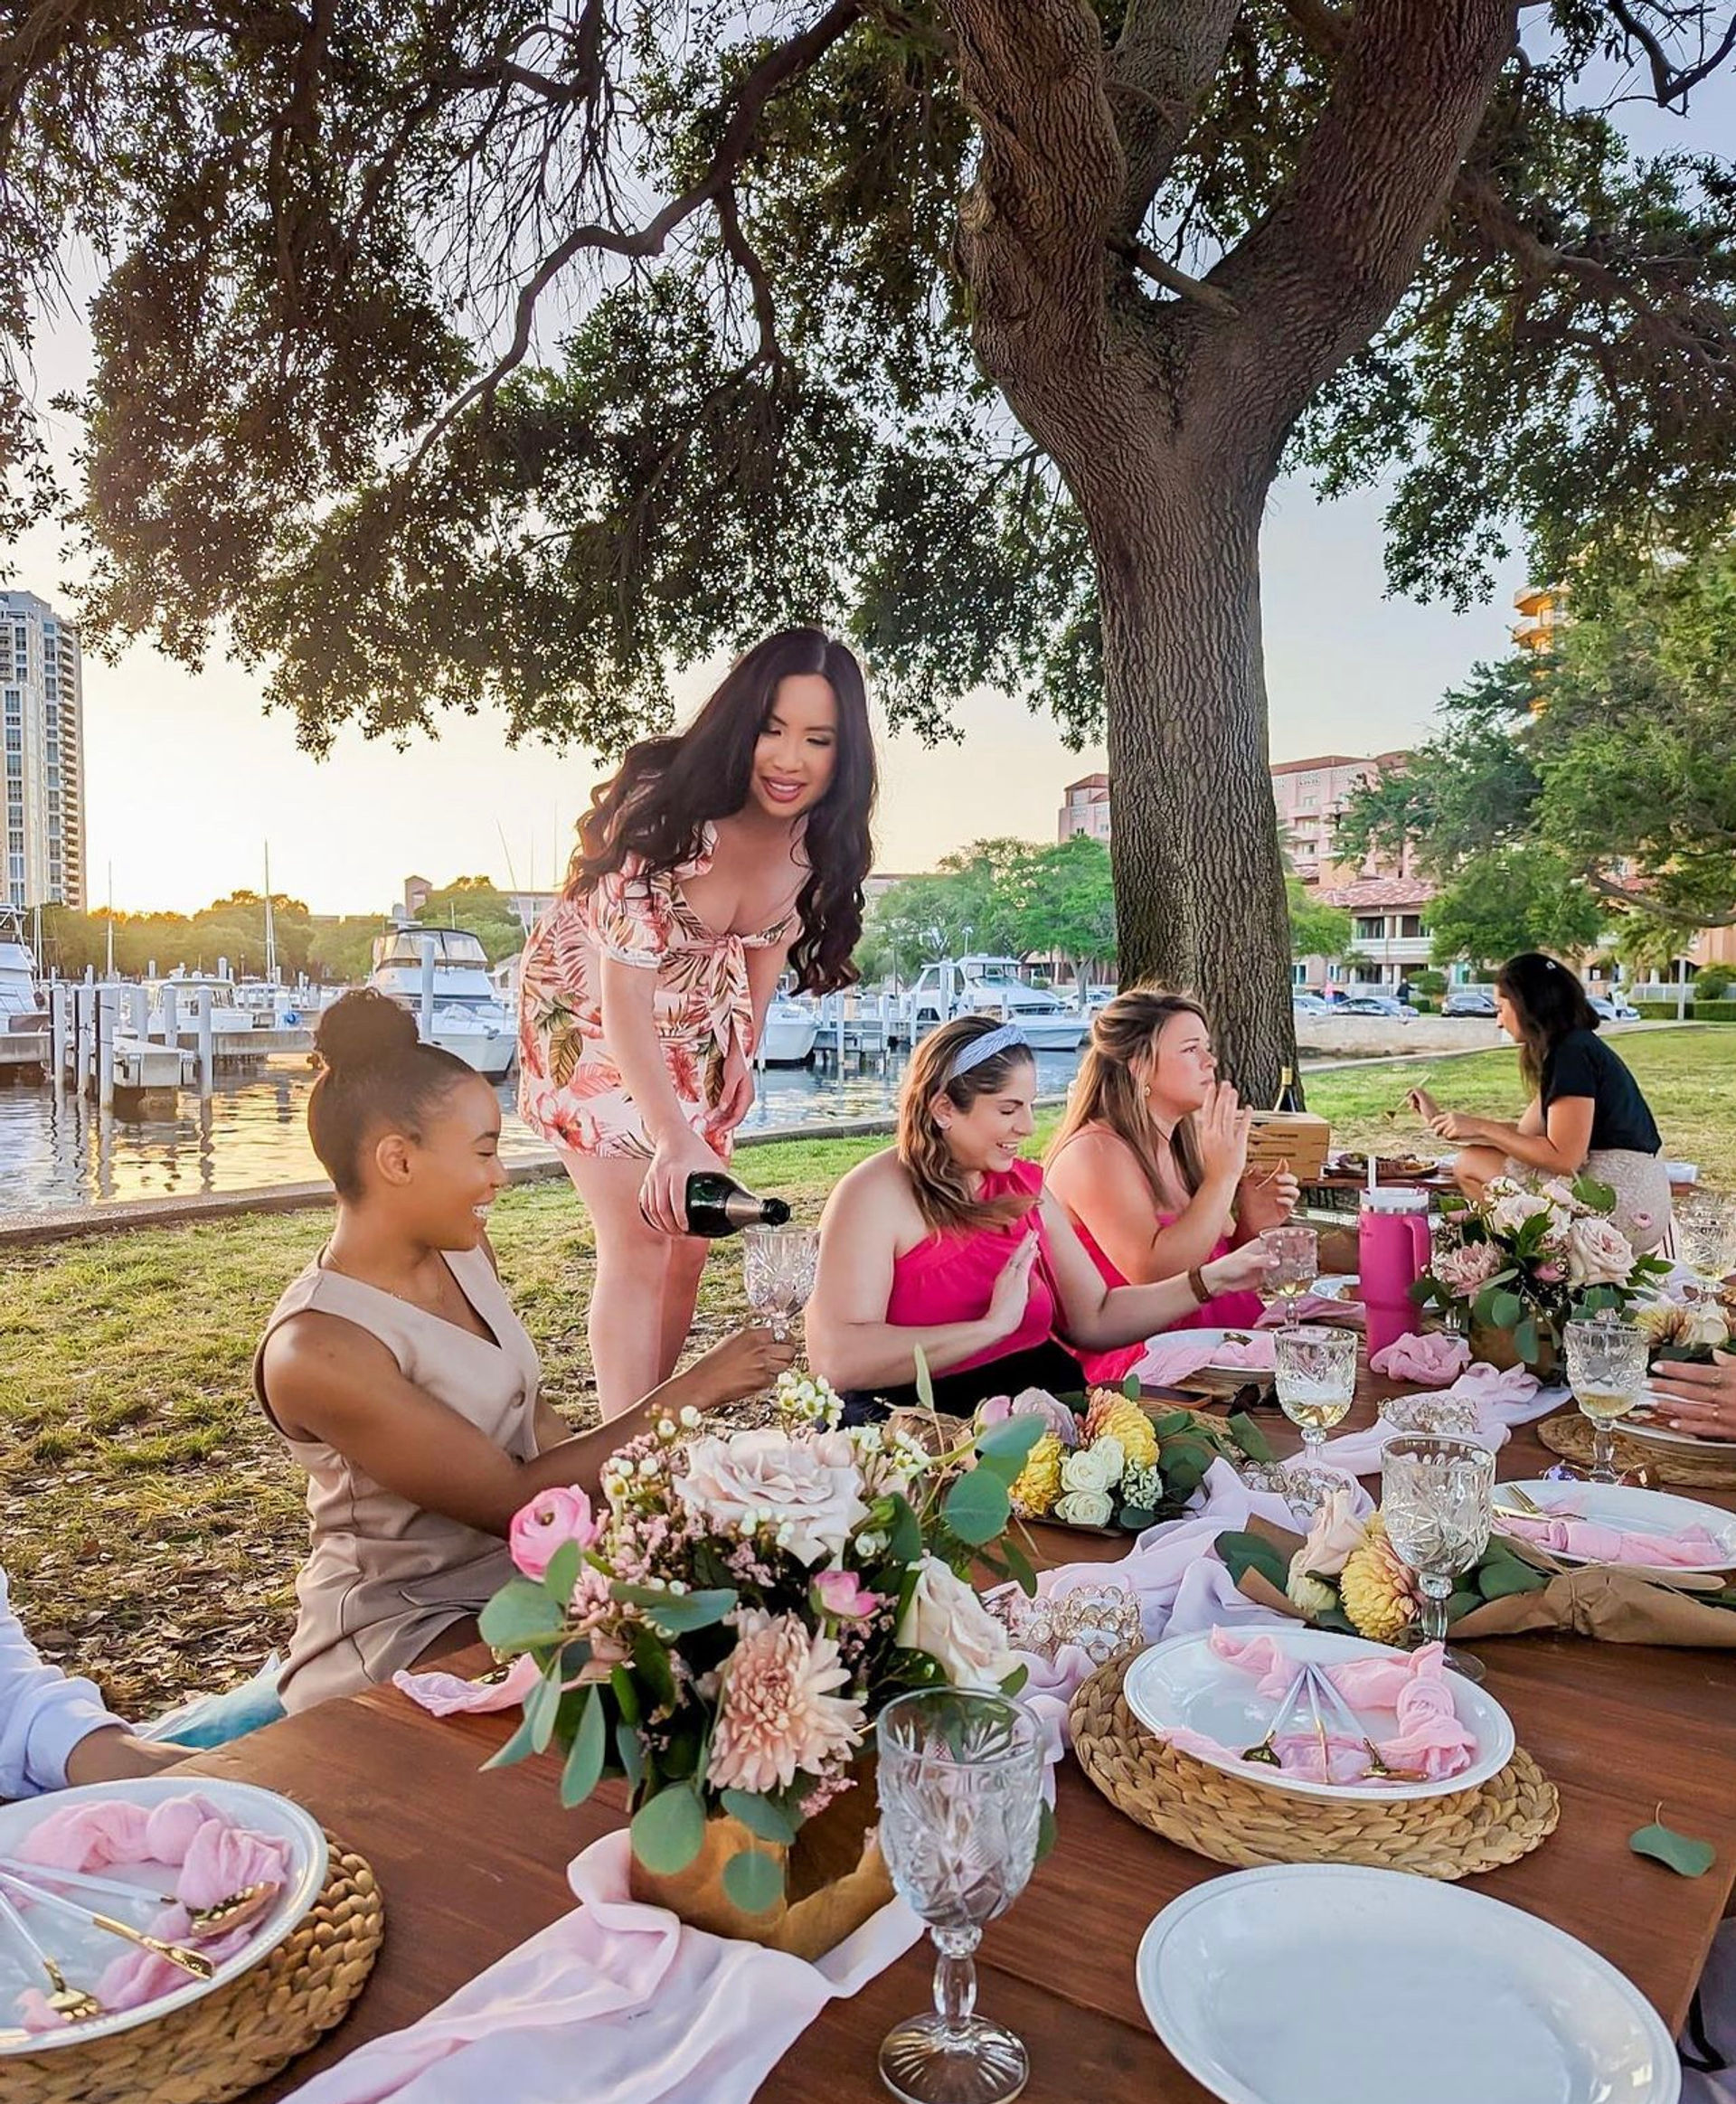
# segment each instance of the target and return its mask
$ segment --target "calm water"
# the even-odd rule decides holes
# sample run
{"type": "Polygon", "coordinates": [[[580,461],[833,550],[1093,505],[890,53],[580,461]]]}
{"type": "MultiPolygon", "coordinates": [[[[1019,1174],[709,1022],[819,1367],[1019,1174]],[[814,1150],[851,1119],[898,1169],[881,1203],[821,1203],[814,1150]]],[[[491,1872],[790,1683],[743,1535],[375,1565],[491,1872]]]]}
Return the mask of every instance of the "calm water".
{"type": "MultiPolygon", "coordinates": [[[[220,1083],[208,1105],[183,1090],[177,1117],[156,1121],[104,1120],[94,1105],[41,1088],[0,1087],[0,1214],[301,1182],[321,1175],[307,1139],[305,1109],[312,1077],[302,1058],[270,1061],[262,1075],[220,1083]]],[[[887,1115],[892,1109],[901,1064],[835,1080],[810,1069],[769,1069],[762,1095],[741,1128],[743,1135],[812,1121],[843,1121],[887,1115]]],[[[544,1157],[548,1151],[514,1114],[513,1081],[499,1089],[505,1114],[502,1151],[508,1162],[544,1157]]],[[[1076,1066],[1075,1054],[1043,1054],[1037,1062],[1043,1093],[1063,1091],[1076,1066]]]]}

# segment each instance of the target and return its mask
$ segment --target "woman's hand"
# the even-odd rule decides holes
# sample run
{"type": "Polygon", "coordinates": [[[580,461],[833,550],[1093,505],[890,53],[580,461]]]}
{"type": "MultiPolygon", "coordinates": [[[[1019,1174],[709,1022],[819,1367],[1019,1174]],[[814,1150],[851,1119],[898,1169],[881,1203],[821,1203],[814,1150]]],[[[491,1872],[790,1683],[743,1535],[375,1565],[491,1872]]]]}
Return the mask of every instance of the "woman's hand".
{"type": "Polygon", "coordinates": [[[1257,1235],[1288,1221],[1300,1196],[1300,1184],[1285,1163],[1269,1175],[1244,1177],[1238,1189],[1235,1209],[1238,1224],[1247,1234],[1257,1235]]]}
{"type": "Polygon", "coordinates": [[[1736,1439],[1736,1355],[1719,1352],[1711,1365],[1689,1362],[1660,1362],[1647,1382],[1655,1399],[1653,1414],[1671,1428],[1703,1438],[1736,1439]]]}
{"type": "Polygon", "coordinates": [[[1274,1260],[1269,1250],[1257,1240],[1246,1243],[1209,1262],[1201,1269],[1201,1277],[1210,1290],[1212,1299],[1226,1292],[1254,1289],[1271,1266],[1274,1260]]]}
{"type": "Polygon", "coordinates": [[[995,1341],[1014,1335],[1023,1321],[1030,1297],[1033,1269],[1039,1252],[1038,1235],[1033,1231],[1022,1240],[996,1278],[985,1318],[995,1341]]]}
{"type": "Polygon", "coordinates": [[[695,1173],[715,1174],[722,1166],[722,1157],[696,1133],[685,1126],[659,1137],[640,1190],[640,1210],[650,1223],[665,1234],[677,1235],[688,1232],[684,1211],[685,1187],[689,1175],[695,1173]]]}
{"type": "Polygon", "coordinates": [[[1455,1143],[1466,1143],[1475,1138],[1474,1121],[1462,1113],[1439,1110],[1427,1120],[1430,1129],[1439,1139],[1455,1143]]]}
{"type": "Polygon", "coordinates": [[[701,1409],[753,1395],[771,1386],[780,1373],[793,1364],[797,1349],[792,1339],[777,1339],[769,1326],[741,1329],[700,1356],[680,1379],[693,1384],[689,1401],[701,1409]]]}
{"type": "Polygon", "coordinates": [[[733,1131],[751,1108],[756,1092],[752,1066],[738,1038],[732,1042],[724,1063],[720,1098],[706,1115],[705,1125],[708,1132],[724,1134],[733,1131]]]}
{"type": "Polygon", "coordinates": [[[1440,1105],[1426,1089],[1415,1088],[1409,1091],[1406,1099],[1412,1112],[1430,1126],[1441,1113],[1440,1105]]]}
{"type": "Polygon", "coordinates": [[[1236,1090],[1227,1082],[1212,1084],[1204,1104],[1195,1116],[1193,1127],[1204,1179],[1223,1184],[1239,1184],[1245,1175],[1252,1112],[1241,1108],[1236,1090]]]}

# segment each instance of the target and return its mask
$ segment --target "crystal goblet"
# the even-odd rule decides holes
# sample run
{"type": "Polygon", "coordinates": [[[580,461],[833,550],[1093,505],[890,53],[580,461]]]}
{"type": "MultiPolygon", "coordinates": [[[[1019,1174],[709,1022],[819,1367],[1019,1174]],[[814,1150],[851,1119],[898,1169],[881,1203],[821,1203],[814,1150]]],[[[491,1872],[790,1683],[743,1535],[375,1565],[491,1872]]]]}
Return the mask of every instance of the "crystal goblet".
{"type": "Polygon", "coordinates": [[[1005,1911],[1028,1882],[1034,1862],[1041,1818],[1043,1760],[1034,1721],[1023,1707],[1002,1697],[942,1687],[905,1694],[882,1710],[876,1726],[881,1846],[897,1892],[927,1923],[938,1949],[933,2011],[897,2024],[882,2044],[878,2064],[884,2085],[906,2104],[1005,2104],[1024,2090],[1030,2071],[1025,2048],[1013,2032],[976,2014],[975,1952],[985,1924],[1005,1911]]]}
{"type": "Polygon", "coordinates": [[[1360,1342],[1355,1331],[1341,1327],[1294,1325],[1274,1332],[1275,1388],[1283,1414],[1300,1429],[1304,1444],[1301,1458],[1285,1467],[1285,1494],[1297,1509],[1313,1509],[1345,1481],[1344,1475],[1322,1461],[1326,1433],[1346,1417],[1354,1402],[1360,1342]]]}
{"type": "Polygon", "coordinates": [[[1580,1411],[1593,1427],[1593,1460],[1586,1480],[1612,1486],[1624,1480],[1616,1464],[1614,1425],[1631,1411],[1645,1393],[1650,1345],[1645,1332],[1607,1316],[1569,1322],[1564,1335],[1569,1382],[1580,1411]]]}
{"type": "Polygon", "coordinates": [[[742,1249],[745,1295],[751,1311],[769,1324],[779,1342],[788,1337],[792,1320],[813,1293],[817,1264],[818,1237],[811,1229],[757,1227],[743,1231],[742,1249]]]}
{"type": "Polygon", "coordinates": [[[1273,1260],[1255,1288],[1264,1302],[1282,1301],[1287,1325],[1296,1322],[1296,1302],[1309,1289],[1319,1274],[1317,1231],[1307,1227],[1285,1225],[1264,1231],[1258,1240],[1273,1260]]]}
{"type": "MultiPolygon", "coordinates": [[[[1422,1596],[1420,1627],[1423,1642],[1446,1642],[1448,1600],[1456,1574],[1475,1565],[1486,1549],[1491,1529],[1495,1457],[1487,1448],[1476,1441],[1445,1436],[1405,1435],[1387,1440],[1382,1449],[1381,1511],[1387,1536],[1396,1554],[1415,1572],[1422,1596]]],[[[1449,1651],[1445,1663],[1469,1679],[1481,1681],[1484,1670],[1476,1659],[1449,1651]]]]}

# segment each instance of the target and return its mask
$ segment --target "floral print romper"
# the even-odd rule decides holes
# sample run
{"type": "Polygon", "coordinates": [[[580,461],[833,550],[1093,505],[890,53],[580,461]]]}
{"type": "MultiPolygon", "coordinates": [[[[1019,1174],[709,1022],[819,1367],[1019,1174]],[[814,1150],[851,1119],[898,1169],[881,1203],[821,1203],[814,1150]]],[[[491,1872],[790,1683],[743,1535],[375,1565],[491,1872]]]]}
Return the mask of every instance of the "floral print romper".
{"type": "Polygon", "coordinates": [[[654,1020],[672,1084],[690,1125],[727,1160],[733,1134],[704,1131],[704,1120],[722,1095],[726,1056],[732,1043],[751,1058],[753,1023],[745,951],[786,943],[796,916],[793,910],[770,929],[746,936],[716,933],[696,915],[683,894],[683,881],[708,871],[715,853],[715,827],[704,826],[698,855],[669,871],[649,873],[637,855],[575,898],[561,898],[541,917],[527,940],[521,966],[519,1026],[519,1105],[526,1124],[558,1148],[588,1156],[648,1159],[653,1150],[639,1113],[604,1039],[600,959],[607,957],[656,972],[654,1020]]]}

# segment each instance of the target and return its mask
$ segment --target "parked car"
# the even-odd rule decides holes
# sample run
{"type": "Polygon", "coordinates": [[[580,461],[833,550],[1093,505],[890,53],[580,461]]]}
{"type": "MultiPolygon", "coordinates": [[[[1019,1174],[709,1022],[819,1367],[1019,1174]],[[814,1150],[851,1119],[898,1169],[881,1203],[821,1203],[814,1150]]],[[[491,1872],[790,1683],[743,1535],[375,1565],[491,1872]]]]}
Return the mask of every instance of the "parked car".
{"type": "Polygon", "coordinates": [[[1414,1019],[1419,1013],[1414,1006],[1401,1002],[1394,996],[1370,991],[1354,992],[1337,1005],[1337,1012],[1347,1014],[1375,1015],[1405,1021],[1414,1019]]]}
{"type": "Polygon", "coordinates": [[[1310,989],[1297,988],[1293,991],[1293,1011],[1296,1015],[1329,1015],[1335,1012],[1336,1005],[1310,989]]]}
{"type": "Polygon", "coordinates": [[[1497,1014],[1493,989],[1481,986],[1461,986],[1449,990],[1443,998],[1440,1014],[1448,1017],[1477,1017],[1492,1019],[1497,1014]]]}
{"type": "Polygon", "coordinates": [[[1617,995],[1612,997],[1590,993],[1588,996],[1589,1004],[1599,1019],[1606,1022],[1624,1022],[1639,1020],[1639,1011],[1617,995]]]}

